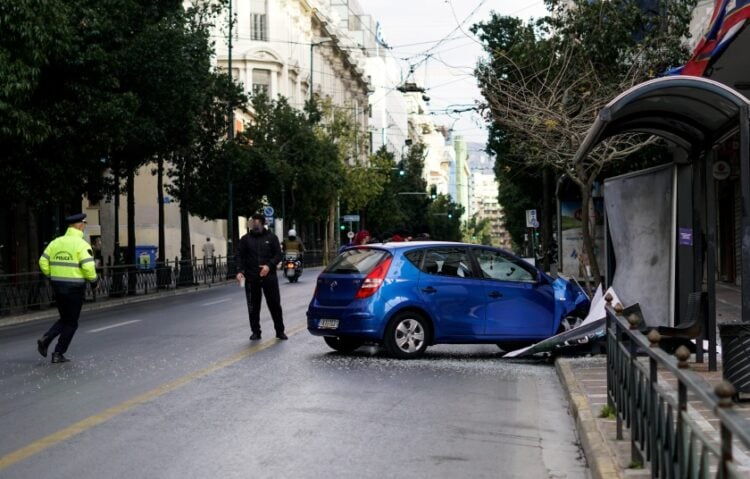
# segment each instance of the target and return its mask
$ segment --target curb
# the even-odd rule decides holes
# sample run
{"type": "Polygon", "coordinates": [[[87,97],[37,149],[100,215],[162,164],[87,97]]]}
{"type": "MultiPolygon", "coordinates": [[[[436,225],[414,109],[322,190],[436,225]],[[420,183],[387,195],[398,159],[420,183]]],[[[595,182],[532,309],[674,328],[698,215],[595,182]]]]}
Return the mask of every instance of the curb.
{"type": "MultiPolygon", "coordinates": [[[[209,284],[202,284],[171,290],[154,293],[109,300],[102,300],[98,302],[90,302],[84,303],[81,314],[91,311],[95,311],[104,310],[124,305],[151,301],[161,299],[167,297],[179,296],[216,287],[220,287],[232,284],[234,280],[230,280],[209,284]]],[[[11,316],[0,320],[0,328],[33,322],[58,318],[59,314],[55,308],[49,308],[47,311],[11,316]]]]}
{"type": "Polygon", "coordinates": [[[593,479],[609,479],[614,478],[623,479],[623,474],[617,464],[616,456],[609,447],[597,424],[596,418],[590,408],[586,396],[582,393],[571,367],[571,359],[559,358],[554,362],[560,380],[568,397],[571,411],[574,418],[583,450],[591,471],[593,479]]]}

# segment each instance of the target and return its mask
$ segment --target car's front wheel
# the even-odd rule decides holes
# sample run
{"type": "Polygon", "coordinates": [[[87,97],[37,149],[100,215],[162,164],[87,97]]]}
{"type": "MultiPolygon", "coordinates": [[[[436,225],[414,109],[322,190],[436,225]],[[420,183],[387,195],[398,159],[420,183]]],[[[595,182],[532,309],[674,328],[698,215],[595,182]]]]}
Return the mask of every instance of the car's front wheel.
{"type": "Polygon", "coordinates": [[[562,319],[559,327],[557,333],[558,334],[574,329],[578,327],[582,324],[583,320],[582,318],[574,316],[567,316],[562,319]]]}
{"type": "Polygon", "coordinates": [[[324,340],[328,346],[337,351],[347,353],[352,352],[357,349],[365,343],[360,340],[352,338],[334,337],[325,336],[324,340]]]}
{"type": "Polygon", "coordinates": [[[410,359],[419,357],[424,353],[427,347],[429,338],[429,322],[421,315],[414,312],[407,311],[399,314],[391,320],[385,332],[384,345],[388,353],[396,358],[405,359],[410,359]]]}

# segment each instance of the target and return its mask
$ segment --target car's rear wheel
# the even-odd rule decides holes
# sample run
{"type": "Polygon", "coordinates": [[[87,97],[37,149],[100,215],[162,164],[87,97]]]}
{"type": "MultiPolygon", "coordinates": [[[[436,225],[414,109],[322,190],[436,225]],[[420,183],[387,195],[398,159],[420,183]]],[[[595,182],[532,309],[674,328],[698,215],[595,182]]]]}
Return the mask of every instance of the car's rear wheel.
{"type": "Polygon", "coordinates": [[[419,357],[424,353],[427,347],[429,339],[429,323],[423,316],[415,312],[407,311],[398,314],[391,320],[386,330],[384,340],[384,345],[388,353],[396,358],[405,359],[410,359],[419,357]]]}
{"type": "Polygon", "coordinates": [[[328,346],[337,351],[347,353],[352,352],[364,344],[364,342],[360,340],[352,338],[337,337],[333,337],[325,336],[324,340],[328,346]]]}

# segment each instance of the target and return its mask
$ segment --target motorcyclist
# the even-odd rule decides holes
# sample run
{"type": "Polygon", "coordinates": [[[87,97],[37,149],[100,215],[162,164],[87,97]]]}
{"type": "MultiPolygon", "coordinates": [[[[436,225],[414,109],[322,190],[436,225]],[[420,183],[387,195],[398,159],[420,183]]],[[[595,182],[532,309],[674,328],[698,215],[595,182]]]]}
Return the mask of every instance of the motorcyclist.
{"type": "Polygon", "coordinates": [[[296,255],[297,259],[302,261],[304,254],[305,248],[303,243],[297,236],[296,229],[290,229],[288,232],[288,238],[283,241],[282,246],[282,250],[285,256],[288,256],[292,254],[296,255]]]}

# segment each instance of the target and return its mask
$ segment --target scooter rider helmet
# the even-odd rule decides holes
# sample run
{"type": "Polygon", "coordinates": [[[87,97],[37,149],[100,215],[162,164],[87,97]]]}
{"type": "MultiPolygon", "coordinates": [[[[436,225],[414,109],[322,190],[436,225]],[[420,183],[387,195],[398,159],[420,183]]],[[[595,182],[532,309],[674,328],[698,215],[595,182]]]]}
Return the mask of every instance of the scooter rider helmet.
{"type": "Polygon", "coordinates": [[[291,237],[296,237],[296,230],[294,229],[290,229],[288,232],[288,236],[291,237]]]}

